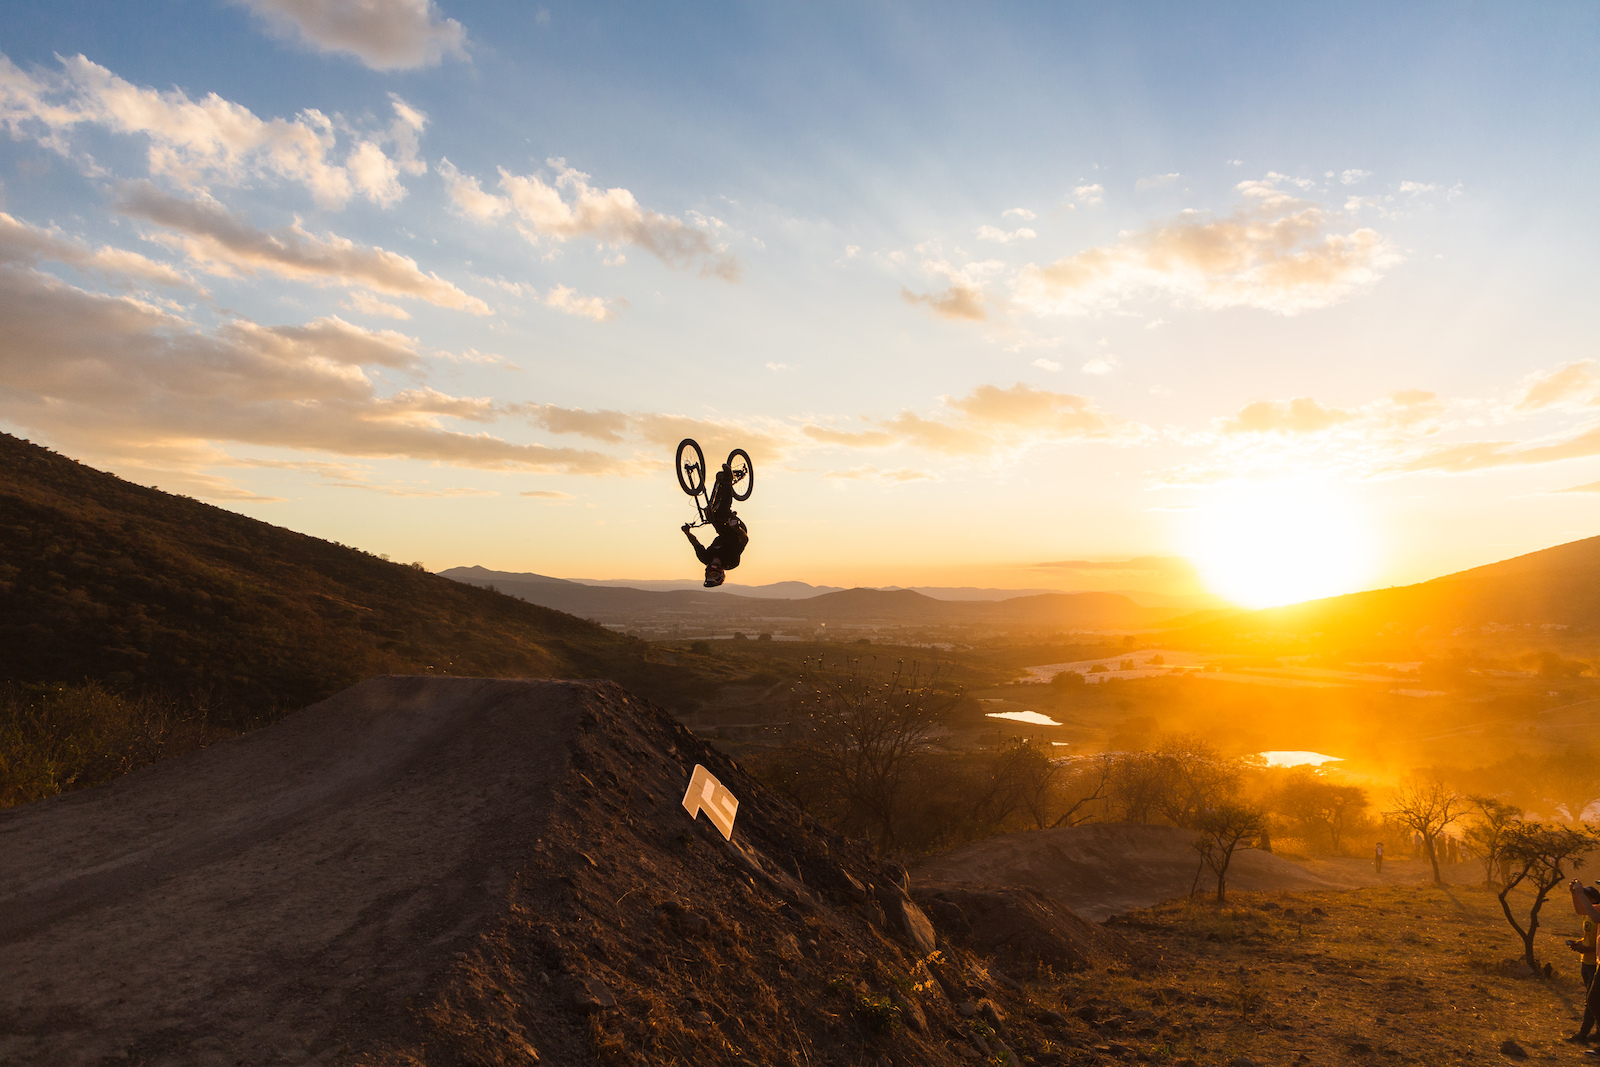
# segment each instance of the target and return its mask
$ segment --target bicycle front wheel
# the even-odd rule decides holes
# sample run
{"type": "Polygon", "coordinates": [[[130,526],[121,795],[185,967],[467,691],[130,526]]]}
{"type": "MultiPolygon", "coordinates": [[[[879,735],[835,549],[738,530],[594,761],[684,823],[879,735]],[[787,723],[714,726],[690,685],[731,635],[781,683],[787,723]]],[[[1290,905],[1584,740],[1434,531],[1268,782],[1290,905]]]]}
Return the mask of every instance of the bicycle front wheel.
{"type": "Polygon", "coordinates": [[[694,439],[683,439],[677,447],[675,462],[677,478],[682,489],[688,495],[697,496],[704,491],[706,479],[706,465],[702,450],[694,439]]]}
{"type": "Polygon", "coordinates": [[[735,449],[728,455],[727,462],[732,474],[733,495],[734,499],[742,502],[749,499],[753,490],[754,475],[753,464],[747,452],[742,449],[735,449]]]}

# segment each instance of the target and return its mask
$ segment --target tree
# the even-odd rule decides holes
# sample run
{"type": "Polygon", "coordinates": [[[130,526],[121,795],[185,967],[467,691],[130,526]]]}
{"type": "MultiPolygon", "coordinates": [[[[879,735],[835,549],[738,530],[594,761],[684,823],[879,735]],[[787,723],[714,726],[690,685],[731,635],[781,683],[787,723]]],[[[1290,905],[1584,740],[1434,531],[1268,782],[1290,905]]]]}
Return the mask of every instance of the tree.
{"type": "Polygon", "coordinates": [[[1167,735],[1161,739],[1154,754],[1159,772],[1159,786],[1155,806],[1172,825],[1196,829],[1201,815],[1235,796],[1239,789],[1240,771],[1237,761],[1223,759],[1214,747],[1194,735],[1167,735]]]}
{"type": "Polygon", "coordinates": [[[1509,831],[1523,819],[1523,810],[1513,804],[1485,795],[1469,795],[1466,799],[1472,807],[1475,820],[1463,835],[1484,868],[1486,887],[1494,886],[1496,868],[1504,868],[1503,844],[1509,831]]]}
{"type": "Polygon", "coordinates": [[[1535,936],[1539,926],[1539,914],[1550,891],[1566,879],[1568,869],[1575,870],[1583,865],[1585,855],[1596,846],[1590,834],[1563,827],[1534,822],[1513,824],[1506,829],[1500,843],[1500,853],[1507,865],[1508,875],[1498,895],[1505,917],[1524,942],[1524,959],[1530,968],[1539,973],[1539,965],[1534,952],[1535,936]],[[1511,891],[1526,881],[1534,894],[1526,928],[1519,923],[1513,913],[1508,898],[1511,891]]]}
{"type": "Polygon", "coordinates": [[[855,658],[842,670],[828,670],[820,657],[805,664],[797,689],[796,717],[799,734],[792,754],[799,773],[811,777],[810,785],[833,811],[835,826],[844,833],[875,838],[882,852],[895,847],[897,818],[910,762],[927,746],[932,733],[958,701],[959,694],[944,687],[937,675],[923,679],[917,666],[898,665],[885,681],[855,658]]]}
{"type": "Polygon", "coordinates": [[[1565,751],[1548,755],[1539,760],[1530,783],[1544,799],[1557,804],[1567,812],[1566,824],[1573,826],[1580,825],[1584,811],[1600,794],[1600,754],[1591,749],[1583,749],[1569,746],[1565,751]]]}
{"type": "Polygon", "coordinates": [[[1288,820],[1302,839],[1325,841],[1332,852],[1340,852],[1345,830],[1367,810],[1368,800],[1366,791],[1356,786],[1330,781],[1305,767],[1298,767],[1289,772],[1282,787],[1272,796],[1272,808],[1288,820]]]}
{"type": "Polygon", "coordinates": [[[1203,864],[1215,874],[1217,881],[1216,904],[1226,904],[1226,875],[1234,854],[1238,849],[1254,847],[1249,842],[1259,839],[1266,831],[1266,813],[1261,809],[1229,800],[1199,815],[1195,821],[1195,828],[1202,834],[1193,846],[1201,856],[1203,864]]]}
{"type": "Polygon", "coordinates": [[[1464,813],[1465,800],[1434,774],[1408,776],[1393,792],[1393,809],[1384,814],[1421,835],[1426,853],[1431,863],[1436,885],[1443,885],[1436,845],[1437,838],[1464,813]]]}
{"type": "Polygon", "coordinates": [[[1093,817],[1093,811],[1091,805],[1105,797],[1111,781],[1112,760],[1104,755],[1090,759],[1074,761],[1066,776],[1066,783],[1058,792],[1066,794],[1070,801],[1050,825],[1051,828],[1080,825],[1093,817]]]}

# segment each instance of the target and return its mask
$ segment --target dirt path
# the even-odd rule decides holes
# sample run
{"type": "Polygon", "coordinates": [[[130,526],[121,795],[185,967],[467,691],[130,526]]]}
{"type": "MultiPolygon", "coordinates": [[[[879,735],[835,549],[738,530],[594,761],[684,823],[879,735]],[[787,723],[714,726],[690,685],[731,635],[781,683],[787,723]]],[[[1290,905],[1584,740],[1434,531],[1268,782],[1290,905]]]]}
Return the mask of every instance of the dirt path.
{"type": "Polygon", "coordinates": [[[359,1015],[366,1027],[416,994],[490,911],[540,810],[547,806],[555,738],[569,731],[577,711],[574,686],[469,679],[385,678],[369,681],[269,728],[90,790],[0,814],[0,1063],[94,1063],[136,1048],[156,1059],[235,1064],[240,1049],[274,1062],[311,1062],[335,1055],[350,1019],[359,1015]]]}
{"type": "MultiPolygon", "coordinates": [[[[1030,887],[1047,894],[1092,921],[1185,896],[1195,886],[1199,860],[1192,847],[1194,832],[1171,827],[1113,824],[1088,825],[994,837],[920,862],[911,869],[919,882],[968,883],[1030,887]]],[[[1228,874],[1229,888],[1241,891],[1310,890],[1431,882],[1431,870],[1423,860],[1389,860],[1380,879],[1366,860],[1339,858],[1302,862],[1252,850],[1236,853],[1228,874]]],[[[1481,882],[1481,868],[1464,864],[1445,869],[1447,882],[1481,882]]],[[[1203,872],[1198,881],[1200,891],[1214,890],[1215,878],[1203,872]]]]}

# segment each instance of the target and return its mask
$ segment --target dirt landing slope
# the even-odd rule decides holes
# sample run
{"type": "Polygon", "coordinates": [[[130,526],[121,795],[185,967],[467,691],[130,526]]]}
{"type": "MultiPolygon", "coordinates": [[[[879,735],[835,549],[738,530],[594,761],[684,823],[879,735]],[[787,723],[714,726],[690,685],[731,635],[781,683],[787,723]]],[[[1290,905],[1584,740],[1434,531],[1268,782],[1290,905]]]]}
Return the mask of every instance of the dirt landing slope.
{"type": "MultiPolygon", "coordinates": [[[[937,930],[908,898],[906,877],[777,799],[659,710],[610,684],[394,677],[371,680],[258,732],[85,791],[0,814],[0,1063],[349,1064],[956,1064],[966,1054],[1044,1048],[1046,1019],[984,958],[956,944],[933,954],[937,930]],[[703,818],[691,823],[679,803],[694,764],[705,763],[742,801],[732,846],[703,818]]],[[[1116,938],[1057,922],[1034,928],[1031,955],[1070,971],[1124,952],[1116,938]]],[[[938,927],[985,929],[982,895],[943,902],[938,927]]],[[[1031,959],[1007,959],[1013,974],[1031,959]]]]}
{"type": "MultiPolygon", "coordinates": [[[[1193,849],[1194,833],[1180,828],[1121,824],[1092,824],[1075,827],[1014,834],[988,839],[918,863],[912,870],[917,882],[1030,887],[1068,906],[1083,918],[1094,921],[1189,894],[1200,858],[1193,849]]],[[[1227,877],[1230,889],[1248,892],[1343,888],[1284,858],[1253,850],[1236,853],[1227,877]]],[[[1215,888],[1215,879],[1202,874],[1201,889],[1215,888]]]]}

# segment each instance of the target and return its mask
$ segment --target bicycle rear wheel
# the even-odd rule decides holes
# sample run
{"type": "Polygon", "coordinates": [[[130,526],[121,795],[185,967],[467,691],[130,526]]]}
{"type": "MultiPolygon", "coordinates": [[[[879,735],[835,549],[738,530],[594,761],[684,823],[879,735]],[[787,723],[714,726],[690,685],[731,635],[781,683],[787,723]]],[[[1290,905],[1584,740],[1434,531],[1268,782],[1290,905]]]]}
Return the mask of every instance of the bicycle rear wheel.
{"type": "Polygon", "coordinates": [[[677,478],[681,488],[688,495],[697,496],[704,491],[706,480],[706,465],[702,450],[694,439],[683,439],[678,446],[675,459],[677,478]]]}
{"type": "Polygon", "coordinates": [[[742,449],[735,449],[728,455],[727,462],[732,474],[733,490],[734,499],[742,502],[748,500],[753,490],[754,476],[753,464],[747,452],[742,449]]]}

